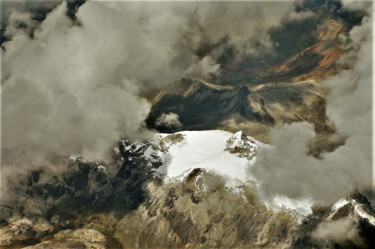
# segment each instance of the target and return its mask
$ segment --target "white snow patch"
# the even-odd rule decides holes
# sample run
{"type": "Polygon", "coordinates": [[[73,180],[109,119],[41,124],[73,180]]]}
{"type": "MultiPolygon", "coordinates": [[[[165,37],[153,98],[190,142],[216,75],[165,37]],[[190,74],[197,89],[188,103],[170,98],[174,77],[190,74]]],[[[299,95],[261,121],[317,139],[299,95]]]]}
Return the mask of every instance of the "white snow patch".
{"type": "Polygon", "coordinates": [[[331,210],[334,211],[339,209],[349,203],[346,199],[342,199],[338,201],[333,205],[333,206],[331,210]]]}
{"type": "Polygon", "coordinates": [[[99,165],[98,168],[98,170],[102,172],[107,173],[106,168],[105,166],[101,165],[99,165]]]}
{"type": "Polygon", "coordinates": [[[235,179],[245,182],[250,179],[246,171],[246,170],[252,163],[245,158],[239,158],[232,154],[224,150],[226,147],[226,142],[232,135],[232,133],[218,130],[211,130],[209,131],[190,131],[178,132],[185,136],[184,141],[171,145],[170,150],[169,148],[170,160],[166,164],[160,167],[160,171],[164,172],[170,180],[182,180],[193,168],[202,168],[228,178],[227,184],[232,186],[236,182],[235,179]]]}
{"type": "Polygon", "coordinates": [[[196,189],[196,193],[203,192],[205,192],[207,189],[205,184],[203,180],[204,180],[202,175],[200,173],[195,179],[194,184],[197,190],[196,189]],[[201,183],[198,182],[201,181],[201,183]]]}
{"type": "Polygon", "coordinates": [[[241,131],[239,131],[235,133],[231,138],[232,142],[233,141],[232,145],[228,146],[231,148],[239,147],[240,146],[244,145],[244,141],[241,139],[243,135],[243,132],[241,131]]]}
{"type": "Polygon", "coordinates": [[[81,155],[77,154],[73,155],[70,155],[69,159],[73,161],[76,161],[82,158],[81,155]]]}
{"type": "Polygon", "coordinates": [[[289,197],[281,196],[277,196],[272,199],[271,203],[269,203],[269,206],[275,208],[272,204],[276,205],[277,207],[282,208],[292,209],[296,211],[300,214],[304,216],[306,216],[312,213],[311,205],[312,206],[314,202],[312,199],[301,199],[297,200],[288,198],[289,197]]]}
{"type": "Polygon", "coordinates": [[[151,146],[147,148],[144,153],[144,156],[147,158],[151,157],[152,154],[155,153],[155,149],[154,151],[151,146]]]}
{"type": "Polygon", "coordinates": [[[242,198],[246,204],[247,202],[248,204],[248,201],[246,197],[245,198],[245,193],[244,189],[238,186],[236,186],[230,189],[237,195],[237,196],[242,198]]]}
{"type": "Polygon", "coordinates": [[[145,158],[149,160],[151,162],[155,162],[159,160],[164,164],[166,161],[166,154],[159,150],[154,150],[152,146],[150,146],[145,150],[144,154],[145,158]]]}
{"type": "Polygon", "coordinates": [[[372,216],[366,212],[363,208],[363,204],[358,204],[356,201],[355,204],[355,212],[361,217],[368,220],[374,227],[375,225],[375,217],[372,216]]]}
{"type": "Polygon", "coordinates": [[[130,152],[133,152],[138,151],[143,145],[144,144],[138,141],[134,142],[136,143],[136,148],[135,149],[130,152]]]}

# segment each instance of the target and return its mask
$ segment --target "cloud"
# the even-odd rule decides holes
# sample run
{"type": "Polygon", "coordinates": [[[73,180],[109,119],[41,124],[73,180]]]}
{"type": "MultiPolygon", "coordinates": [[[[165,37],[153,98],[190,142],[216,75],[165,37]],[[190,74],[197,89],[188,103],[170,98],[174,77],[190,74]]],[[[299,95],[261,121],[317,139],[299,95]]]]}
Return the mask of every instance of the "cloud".
{"type": "Polygon", "coordinates": [[[177,129],[182,127],[182,125],[180,121],[179,120],[179,116],[175,113],[170,113],[166,114],[164,113],[157,119],[155,124],[158,126],[165,126],[169,128],[177,129]]]}
{"type": "Polygon", "coordinates": [[[372,8],[372,3],[371,1],[359,0],[342,0],[343,6],[346,8],[356,10],[362,10],[367,11],[372,8]]]}
{"type": "Polygon", "coordinates": [[[206,56],[201,60],[200,60],[196,63],[193,64],[186,70],[185,75],[190,76],[199,76],[204,78],[210,76],[211,74],[215,74],[215,75],[219,74],[220,70],[220,64],[216,63],[211,57],[207,56],[206,56]]]}
{"type": "Polygon", "coordinates": [[[311,237],[317,241],[330,242],[338,243],[347,241],[351,241],[357,245],[363,245],[362,239],[360,238],[356,223],[349,217],[345,217],[347,218],[328,222],[328,221],[320,223],[316,229],[311,233],[311,237]]]}
{"type": "Polygon", "coordinates": [[[32,34],[32,33],[37,25],[37,21],[33,20],[32,17],[31,13],[25,12],[19,12],[15,11],[10,14],[7,25],[7,28],[4,34],[5,36],[10,37],[17,35],[18,32],[24,32],[28,35],[32,34]]]}
{"type": "Polygon", "coordinates": [[[327,80],[323,84],[328,90],[326,114],[329,120],[336,128],[336,135],[346,139],[345,145],[339,147],[333,152],[324,154],[321,160],[307,155],[309,141],[315,135],[313,125],[303,122],[277,126],[270,131],[270,139],[274,146],[259,153],[257,161],[250,171],[260,182],[260,190],[265,198],[275,197],[279,195],[294,198],[312,198],[318,201],[329,203],[338,199],[356,189],[362,190],[371,188],[372,182],[372,74],[370,66],[372,62],[371,18],[364,18],[361,26],[354,27],[350,32],[348,48],[349,52],[342,57],[341,62],[350,66],[350,70],[345,70],[327,80]]]}
{"type": "Polygon", "coordinates": [[[189,26],[185,27],[185,31],[188,36],[188,41],[193,50],[204,50],[205,46],[209,53],[208,53],[213,59],[217,59],[223,52],[223,47],[219,45],[224,42],[228,45],[234,47],[239,56],[251,53],[258,53],[264,49],[272,49],[272,43],[268,33],[270,28],[281,25],[281,20],[285,17],[294,12],[295,2],[290,2],[243,2],[233,3],[229,2],[209,3],[200,3],[199,6],[194,6],[194,15],[189,16],[190,20],[189,26]]]}
{"type": "Polygon", "coordinates": [[[313,12],[309,10],[302,12],[293,12],[289,15],[287,20],[290,21],[295,21],[302,20],[313,17],[317,17],[317,15],[313,12]]]}
{"type": "MultiPolygon", "coordinates": [[[[145,64],[143,69],[153,66],[146,64],[146,58],[139,58],[140,50],[151,53],[154,48],[146,48],[135,45],[142,38],[129,39],[131,32],[140,35],[137,29],[131,30],[133,24],[123,25],[123,30],[112,28],[115,23],[103,21],[109,17],[121,24],[121,13],[117,13],[112,6],[100,11],[98,4],[94,6],[88,4],[83,6],[78,15],[83,26],[75,26],[66,15],[66,4],[63,4],[50,13],[35,33],[34,40],[21,33],[14,36],[12,41],[5,43],[6,51],[3,55],[3,73],[4,79],[2,89],[3,165],[20,165],[33,163],[40,164],[51,154],[65,155],[79,153],[93,160],[102,158],[111,144],[122,136],[133,138],[142,137],[146,132],[140,128],[150,109],[150,105],[146,99],[139,97],[142,79],[134,74],[128,74],[130,67],[145,64]],[[99,16],[104,20],[96,21],[92,16],[99,16]],[[109,39],[97,39],[99,34],[109,39]]],[[[155,47],[156,59],[161,62],[165,56],[155,47]]]]}
{"type": "Polygon", "coordinates": [[[1,24],[6,25],[8,21],[10,15],[14,12],[29,13],[36,19],[44,19],[46,13],[47,13],[53,9],[62,0],[48,0],[44,1],[34,0],[19,0],[15,1],[4,1],[0,4],[2,4],[1,9],[2,13],[1,18],[1,24]]]}

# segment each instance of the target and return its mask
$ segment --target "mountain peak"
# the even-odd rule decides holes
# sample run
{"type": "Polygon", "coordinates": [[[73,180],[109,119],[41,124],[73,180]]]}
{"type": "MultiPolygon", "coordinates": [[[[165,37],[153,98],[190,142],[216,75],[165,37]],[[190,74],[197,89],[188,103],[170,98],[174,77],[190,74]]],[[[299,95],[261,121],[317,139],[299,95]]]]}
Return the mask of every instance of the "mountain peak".
{"type": "Polygon", "coordinates": [[[253,141],[250,140],[242,130],[241,130],[239,131],[238,131],[234,134],[227,140],[226,145],[225,151],[228,151],[233,154],[241,158],[246,158],[250,160],[254,158],[256,154],[259,149],[259,145],[258,145],[253,141]]]}

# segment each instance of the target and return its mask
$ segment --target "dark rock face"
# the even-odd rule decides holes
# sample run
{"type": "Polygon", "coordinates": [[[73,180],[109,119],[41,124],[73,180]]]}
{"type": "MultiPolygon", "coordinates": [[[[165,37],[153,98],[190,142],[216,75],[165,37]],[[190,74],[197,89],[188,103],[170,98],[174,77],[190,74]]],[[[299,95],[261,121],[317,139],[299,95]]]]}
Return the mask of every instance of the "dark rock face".
{"type": "Polygon", "coordinates": [[[8,220],[9,220],[9,219],[13,214],[13,212],[12,207],[6,206],[0,206],[0,227],[6,225],[8,220]]]}
{"type": "Polygon", "coordinates": [[[164,114],[173,113],[177,114],[182,125],[177,129],[182,130],[192,130],[219,129],[234,131],[247,128],[246,132],[253,135],[253,127],[248,123],[255,124],[260,126],[269,127],[278,122],[308,121],[314,124],[317,130],[326,130],[329,128],[326,123],[324,92],[319,86],[310,82],[306,82],[295,84],[288,83],[272,84],[266,84],[252,88],[245,85],[235,87],[221,86],[206,82],[204,80],[193,78],[184,78],[176,81],[157,96],[146,122],[149,127],[154,128],[161,132],[175,132],[177,128],[172,128],[158,123],[157,120],[164,114]]]}
{"type": "Polygon", "coordinates": [[[257,122],[273,123],[273,119],[269,114],[256,111],[251,107],[248,97],[250,90],[245,86],[241,86],[227,89],[225,88],[216,88],[205,84],[197,79],[193,79],[188,78],[176,81],[172,87],[161,98],[158,102],[154,104],[147,120],[148,126],[155,128],[162,132],[171,132],[169,128],[164,126],[158,126],[156,123],[157,118],[164,113],[176,113],[179,117],[182,124],[181,130],[198,129],[212,129],[217,128],[220,122],[237,115],[246,120],[257,122]],[[179,89],[176,93],[176,88],[179,89]]]}

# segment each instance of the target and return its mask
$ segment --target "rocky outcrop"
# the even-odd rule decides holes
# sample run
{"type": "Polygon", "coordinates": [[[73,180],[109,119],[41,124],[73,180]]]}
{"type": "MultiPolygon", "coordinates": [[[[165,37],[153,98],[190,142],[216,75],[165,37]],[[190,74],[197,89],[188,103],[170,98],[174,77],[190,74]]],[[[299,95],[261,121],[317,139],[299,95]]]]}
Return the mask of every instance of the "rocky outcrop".
{"type": "Polygon", "coordinates": [[[339,38],[338,40],[339,35],[344,33],[344,29],[343,24],[338,21],[332,19],[328,19],[318,26],[317,30],[315,31],[318,39],[316,43],[290,58],[276,69],[277,73],[273,77],[273,81],[288,80],[291,82],[297,82],[307,80],[314,80],[318,82],[328,78],[330,76],[336,74],[340,66],[335,63],[345,51],[340,45],[339,38]]]}
{"type": "Polygon", "coordinates": [[[249,160],[253,159],[259,149],[259,144],[258,146],[256,142],[249,139],[243,131],[238,131],[229,139],[228,139],[225,150],[241,158],[246,158],[249,160]]]}
{"type": "Polygon", "coordinates": [[[84,228],[82,229],[70,230],[65,230],[61,231],[54,235],[51,239],[38,244],[33,246],[26,247],[24,248],[31,249],[51,249],[55,248],[68,249],[68,248],[83,249],[87,248],[94,249],[106,249],[106,240],[105,236],[101,233],[95,230],[91,229],[84,228]]]}

